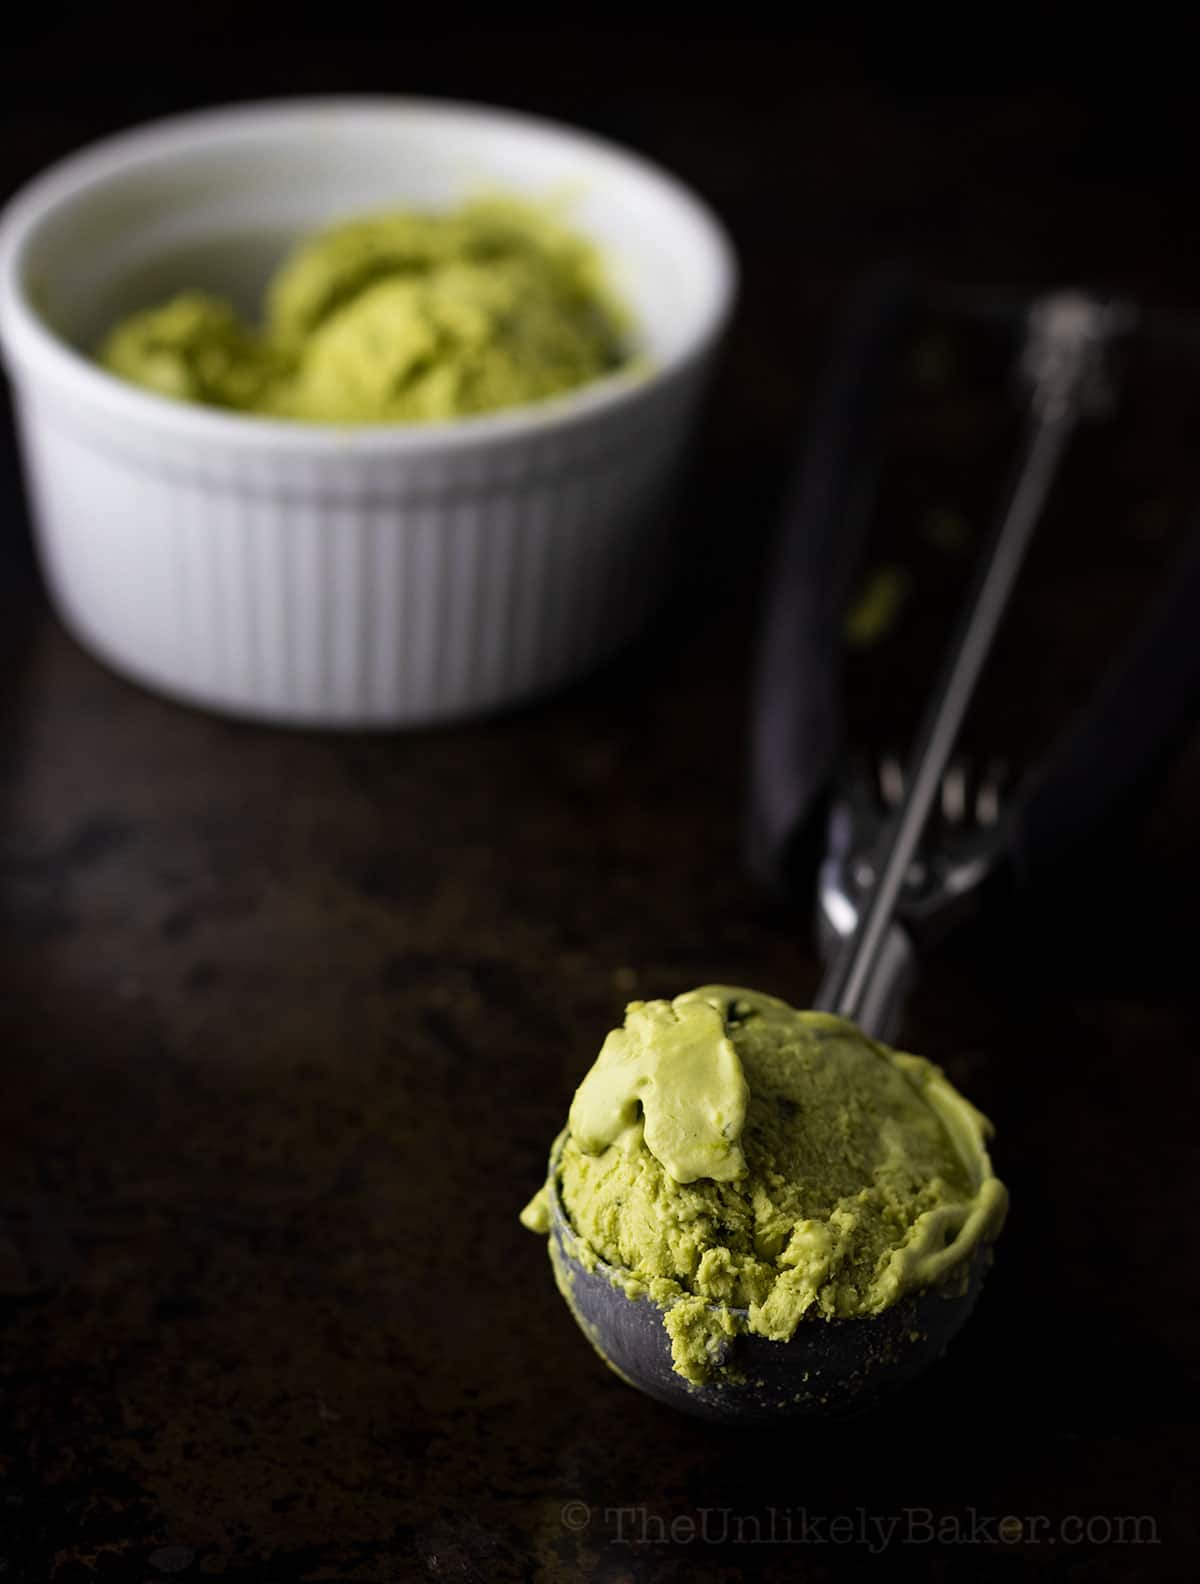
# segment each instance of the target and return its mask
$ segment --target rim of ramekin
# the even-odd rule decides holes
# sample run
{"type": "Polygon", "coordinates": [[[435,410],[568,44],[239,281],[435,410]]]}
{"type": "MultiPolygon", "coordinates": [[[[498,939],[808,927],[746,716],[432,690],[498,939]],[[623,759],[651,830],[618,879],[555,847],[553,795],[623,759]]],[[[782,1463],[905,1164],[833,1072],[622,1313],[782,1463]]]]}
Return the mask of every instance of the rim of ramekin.
{"type": "Polygon", "coordinates": [[[718,341],[731,315],[739,282],[736,254],[725,227],[705,200],[663,167],[619,143],[556,120],[501,106],[423,95],[330,95],[279,98],[209,107],[143,123],[90,144],[58,160],[21,187],[0,212],[0,339],[12,371],[28,368],[110,416],[172,437],[240,449],[342,457],[441,453],[576,429],[669,382],[705,355],[718,341]],[[344,425],[270,418],[181,402],[140,388],[110,373],[58,335],[31,304],[21,278],[24,252],[35,230],[61,205],[130,162],[151,153],[166,155],[192,146],[196,132],[228,130],[339,110],[351,113],[413,111],[480,123],[504,123],[603,155],[662,186],[690,215],[707,244],[715,279],[711,307],[693,332],[669,355],[646,366],[617,371],[554,399],[490,413],[412,424],[344,425]]]}

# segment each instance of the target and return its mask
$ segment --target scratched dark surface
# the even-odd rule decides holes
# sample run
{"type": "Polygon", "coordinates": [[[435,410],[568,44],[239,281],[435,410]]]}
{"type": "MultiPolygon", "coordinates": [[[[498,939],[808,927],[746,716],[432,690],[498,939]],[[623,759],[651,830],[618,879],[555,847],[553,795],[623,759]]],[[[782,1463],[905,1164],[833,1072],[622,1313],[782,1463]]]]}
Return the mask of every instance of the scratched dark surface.
{"type": "MultiPolygon", "coordinates": [[[[217,1576],[244,1583],[861,1577],[872,1552],[920,1577],[1177,1578],[1193,1576],[1196,1268],[1184,1238],[1195,1217],[1197,745],[1075,882],[930,961],[905,1031],[993,1115],[1014,1213],[976,1319],[927,1381],[869,1420],[834,1430],[734,1435],[684,1420],[632,1393],[598,1364],[554,1293],[542,1246],[515,1223],[571,1092],[623,1001],[720,977],[805,1000],[818,980],[807,917],[756,892],[738,861],[748,666],[761,547],[845,285],[888,253],[968,281],[1095,277],[1199,311],[1198,141],[1184,93],[1128,100],[1122,41],[1067,79],[1061,51],[1036,75],[1003,40],[962,75],[903,39],[763,26],[455,18],[405,34],[383,9],[243,9],[209,1],[169,63],[133,8],[42,7],[22,13],[3,61],[3,187],[89,136],[144,116],[205,100],[327,88],[416,89],[504,99],[610,131],[665,161],[708,194],[730,224],[746,262],[745,301],[680,514],[694,545],[676,607],[641,652],[565,696],[496,721],[392,738],[292,735],[228,724],[162,703],[109,674],[64,637],[39,592],[12,455],[5,458],[0,639],[0,1579],[30,1584],[217,1576]]],[[[1200,370],[1179,359],[1132,382],[1121,426],[1084,437],[1064,480],[972,728],[982,745],[1027,757],[1080,698],[1196,518],[1200,370]]],[[[895,631],[850,670],[852,718],[875,741],[909,717],[968,553],[1002,473],[1009,424],[984,367],[945,350],[934,329],[906,353],[876,550],[910,569],[914,591],[895,631]]]]}

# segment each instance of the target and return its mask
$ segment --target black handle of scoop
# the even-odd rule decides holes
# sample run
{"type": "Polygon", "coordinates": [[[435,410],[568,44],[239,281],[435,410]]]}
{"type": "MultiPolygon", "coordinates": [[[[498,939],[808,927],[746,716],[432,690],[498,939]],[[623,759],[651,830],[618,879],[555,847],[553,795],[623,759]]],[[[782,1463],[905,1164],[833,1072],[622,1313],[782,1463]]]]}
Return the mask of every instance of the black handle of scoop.
{"type": "Polygon", "coordinates": [[[869,278],[853,295],[823,383],[817,393],[808,441],[783,516],[768,577],[751,707],[750,769],[744,844],[748,866],[761,882],[781,894],[793,891],[801,836],[822,827],[812,816],[832,781],[842,743],[838,687],[842,611],[859,561],[873,487],[883,378],[913,296],[907,275],[898,265],[869,278]]]}

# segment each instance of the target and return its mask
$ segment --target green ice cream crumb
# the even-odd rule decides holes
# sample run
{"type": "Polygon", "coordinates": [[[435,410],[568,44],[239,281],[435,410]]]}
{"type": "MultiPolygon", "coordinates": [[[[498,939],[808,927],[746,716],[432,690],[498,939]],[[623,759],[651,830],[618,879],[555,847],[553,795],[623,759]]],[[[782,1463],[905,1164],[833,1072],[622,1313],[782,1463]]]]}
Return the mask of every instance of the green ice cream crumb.
{"type": "MultiPolygon", "coordinates": [[[[1008,1196],[992,1172],[984,1143],[990,1126],[931,1063],[881,1047],[841,1018],[793,1009],[782,1001],[750,991],[713,985],[666,1002],[633,1003],[615,1053],[610,1040],[578,1093],[561,1147],[557,1177],[527,1211],[525,1224],[544,1229],[557,1195],[587,1264],[607,1270],[629,1297],[646,1295],[662,1308],[676,1371],[688,1381],[704,1382],[717,1370],[730,1338],[742,1330],[784,1342],[801,1323],[872,1316],[914,1289],[962,1278],[973,1249],[999,1232],[1008,1196]],[[683,1056],[678,1027],[701,1027],[700,1007],[714,1012],[749,1089],[739,1141],[745,1169],[740,1175],[679,1179],[651,1144],[651,1110],[681,1122],[690,1152],[699,1147],[705,1130],[697,1120],[716,1084],[712,1030],[689,1044],[691,1063],[683,1056]],[[628,1067],[651,1100],[636,1117],[612,1075],[628,1067]],[[664,1033],[662,1064],[655,1063],[655,1034],[664,1033]]],[[[728,1165],[730,1144],[723,1110],[710,1118],[707,1142],[728,1165]]],[[[737,1086],[722,1051],[722,1079],[731,1095],[737,1086]]],[[[674,1136],[667,1160],[676,1165],[674,1136]]]]}
{"type": "Polygon", "coordinates": [[[909,574],[901,567],[888,565],[878,567],[870,573],[856,594],[845,616],[843,627],[846,641],[851,648],[860,649],[870,648],[887,637],[896,625],[908,597],[911,581],[909,574]]]}
{"type": "Polygon", "coordinates": [[[190,290],[117,324],[101,348],[100,361],[112,372],[166,396],[260,415],[345,424],[427,421],[459,417],[544,400],[596,379],[627,361],[619,314],[595,249],[536,206],[492,199],[437,213],[386,213],[338,223],[299,245],[268,286],[264,327],[246,325],[224,300],[190,290]]]}

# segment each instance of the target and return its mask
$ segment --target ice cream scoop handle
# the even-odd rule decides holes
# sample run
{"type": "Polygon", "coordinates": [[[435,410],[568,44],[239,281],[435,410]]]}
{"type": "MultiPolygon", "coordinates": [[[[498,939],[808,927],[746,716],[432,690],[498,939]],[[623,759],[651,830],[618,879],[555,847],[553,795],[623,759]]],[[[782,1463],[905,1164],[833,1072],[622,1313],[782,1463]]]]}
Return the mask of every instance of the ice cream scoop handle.
{"type": "Polygon", "coordinates": [[[814,409],[815,420],[782,520],[766,590],[752,702],[749,778],[744,843],[748,866],[764,884],[786,895],[793,887],[797,836],[817,834],[812,815],[832,777],[840,747],[838,680],[842,613],[859,555],[871,499],[883,375],[912,302],[907,273],[898,267],[875,274],[855,292],[814,409]]]}
{"type": "Polygon", "coordinates": [[[1097,350],[1105,334],[1101,305],[1070,295],[1035,305],[1023,368],[1032,381],[1031,419],[1007,504],[997,521],[916,739],[905,778],[905,795],[881,831],[873,868],[873,882],[862,903],[856,925],[828,973],[815,1001],[818,1008],[858,1021],[872,987],[902,887],[917,849],[964,716],[999,626],[1066,445],[1089,396],[1096,371],[1097,350]]]}

